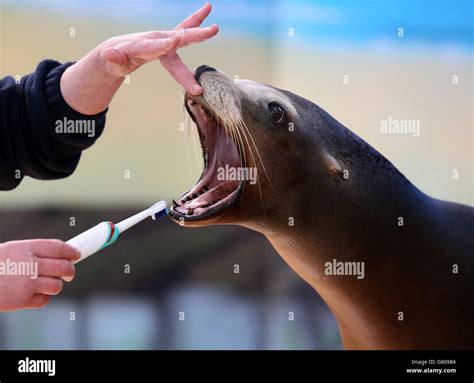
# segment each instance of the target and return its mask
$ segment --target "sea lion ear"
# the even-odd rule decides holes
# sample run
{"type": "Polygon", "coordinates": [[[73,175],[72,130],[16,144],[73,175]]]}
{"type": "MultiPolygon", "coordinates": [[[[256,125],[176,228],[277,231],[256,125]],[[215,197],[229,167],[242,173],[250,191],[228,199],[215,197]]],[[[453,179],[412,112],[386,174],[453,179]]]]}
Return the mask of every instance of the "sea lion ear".
{"type": "Polygon", "coordinates": [[[323,152],[323,160],[325,165],[328,172],[334,175],[338,175],[343,176],[343,169],[340,163],[336,160],[337,159],[327,152],[323,152]]]}

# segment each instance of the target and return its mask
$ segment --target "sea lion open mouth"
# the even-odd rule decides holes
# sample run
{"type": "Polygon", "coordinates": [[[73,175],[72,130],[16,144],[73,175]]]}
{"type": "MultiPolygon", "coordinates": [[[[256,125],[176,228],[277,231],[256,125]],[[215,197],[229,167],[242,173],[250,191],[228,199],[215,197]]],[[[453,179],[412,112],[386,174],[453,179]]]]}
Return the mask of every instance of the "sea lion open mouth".
{"type": "Polygon", "coordinates": [[[269,178],[277,179],[279,169],[286,168],[290,164],[286,161],[287,151],[293,144],[288,145],[285,135],[297,112],[290,102],[289,97],[274,88],[246,80],[236,80],[229,77],[224,73],[208,66],[202,65],[196,69],[195,77],[205,91],[197,97],[186,92],[184,99],[184,105],[189,115],[197,126],[204,162],[204,169],[196,185],[190,190],[174,201],[170,210],[170,217],[181,224],[194,227],[212,224],[234,224],[238,222],[245,224],[265,216],[265,211],[276,207],[268,199],[275,196],[275,190],[269,178]],[[265,159],[275,159],[276,152],[281,159],[268,174],[265,165],[265,159]],[[280,141],[268,146],[270,136],[280,141]],[[259,97],[260,87],[263,87],[263,97],[259,97]],[[285,149],[278,152],[278,148],[285,149]]]}
{"type": "Polygon", "coordinates": [[[201,145],[204,162],[204,169],[196,185],[190,190],[173,202],[170,212],[173,218],[194,221],[215,215],[235,203],[243,187],[243,181],[235,180],[229,180],[222,176],[220,170],[230,168],[234,169],[243,167],[243,160],[237,144],[231,136],[224,122],[217,115],[203,97],[185,94],[185,107],[192,119],[196,123],[201,145]]]}

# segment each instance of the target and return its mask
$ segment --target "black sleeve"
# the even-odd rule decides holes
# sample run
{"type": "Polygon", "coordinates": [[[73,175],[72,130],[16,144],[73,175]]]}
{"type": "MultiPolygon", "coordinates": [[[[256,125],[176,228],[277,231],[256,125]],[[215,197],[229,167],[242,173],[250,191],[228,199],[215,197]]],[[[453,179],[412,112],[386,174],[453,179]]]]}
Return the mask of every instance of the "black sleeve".
{"type": "Polygon", "coordinates": [[[0,80],[0,190],[9,190],[17,187],[25,175],[35,178],[44,180],[64,178],[70,175],[75,169],[79,161],[82,151],[92,145],[101,134],[105,124],[105,115],[108,110],[93,116],[86,116],[73,110],[63,99],[60,89],[60,79],[63,73],[72,63],[61,64],[51,60],[44,60],[38,66],[35,72],[23,77],[18,84],[13,77],[6,77],[0,80]]]}

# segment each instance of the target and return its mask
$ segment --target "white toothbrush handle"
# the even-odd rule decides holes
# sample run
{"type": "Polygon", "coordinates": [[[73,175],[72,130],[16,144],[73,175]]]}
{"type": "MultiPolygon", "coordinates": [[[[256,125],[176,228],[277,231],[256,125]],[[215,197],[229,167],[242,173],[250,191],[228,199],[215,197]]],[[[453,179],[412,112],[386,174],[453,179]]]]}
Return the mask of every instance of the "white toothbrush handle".
{"type": "Polygon", "coordinates": [[[97,225],[91,228],[66,242],[73,247],[80,251],[81,255],[80,259],[73,263],[76,264],[81,261],[100,250],[107,243],[111,228],[110,223],[106,222],[102,222],[97,225]]]}

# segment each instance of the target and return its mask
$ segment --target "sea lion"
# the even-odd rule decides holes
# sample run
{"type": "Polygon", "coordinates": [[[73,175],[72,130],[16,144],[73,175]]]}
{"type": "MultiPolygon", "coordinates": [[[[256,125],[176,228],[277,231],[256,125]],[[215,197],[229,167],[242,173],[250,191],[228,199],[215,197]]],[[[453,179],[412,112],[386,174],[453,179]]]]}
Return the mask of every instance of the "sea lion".
{"type": "Polygon", "coordinates": [[[458,349],[474,347],[474,208],[432,198],[418,189],[381,154],[315,104],[290,92],[248,80],[233,81],[222,72],[207,66],[201,66],[194,72],[205,92],[200,96],[185,95],[185,107],[197,125],[204,157],[204,170],[196,186],[174,202],[170,212],[172,219],[188,227],[222,224],[238,224],[264,234],[292,269],[320,294],[336,318],[344,347],[350,349],[458,349]],[[259,181],[253,184],[242,178],[217,176],[224,169],[255,168],[259,181]]]}

